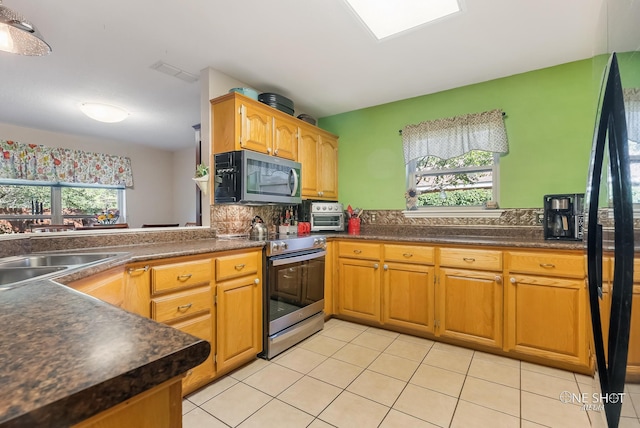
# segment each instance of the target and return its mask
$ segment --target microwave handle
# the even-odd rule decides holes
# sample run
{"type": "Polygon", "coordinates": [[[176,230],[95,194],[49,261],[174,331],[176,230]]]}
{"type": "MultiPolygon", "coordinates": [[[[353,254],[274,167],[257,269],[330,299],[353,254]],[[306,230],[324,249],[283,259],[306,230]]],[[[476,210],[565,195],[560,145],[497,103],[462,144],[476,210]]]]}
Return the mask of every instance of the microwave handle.
{"type": "Polygon", "coordinates": [[[298,187],[298,175],[295,169],[292,168],[289,173],[293,176],[294,182],[293,188],[290,196],[296,196],[296,194],[298,187]]]}

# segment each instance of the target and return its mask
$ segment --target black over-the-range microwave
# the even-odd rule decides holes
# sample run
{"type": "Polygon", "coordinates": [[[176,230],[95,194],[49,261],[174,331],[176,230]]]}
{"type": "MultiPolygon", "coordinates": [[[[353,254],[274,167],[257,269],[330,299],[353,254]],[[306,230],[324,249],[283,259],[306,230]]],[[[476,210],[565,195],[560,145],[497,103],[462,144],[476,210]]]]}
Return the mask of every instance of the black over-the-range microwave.
{"type": "Polygon", "coordinates": [[[262,204],[266,203],[289,204],[301,204],[301,164],[296,162],[247,150],[239,150],[214,155],[214,202],[220,204],[262,204]]]}

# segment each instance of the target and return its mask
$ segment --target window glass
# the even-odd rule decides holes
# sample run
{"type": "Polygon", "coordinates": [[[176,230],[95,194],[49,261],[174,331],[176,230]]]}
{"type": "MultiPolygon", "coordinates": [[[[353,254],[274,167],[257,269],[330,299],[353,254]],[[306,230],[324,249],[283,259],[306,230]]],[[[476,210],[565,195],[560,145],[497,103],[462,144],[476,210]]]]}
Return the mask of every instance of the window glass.
{"type": "Polygon", "coordinates": [[[630,164],[630,172],[632,187],[632,199],[634,204],[640,204],[640,142],[628,141],[630,164]]]}
{"type": "Polygon", "coordinates": [[[499,157],[490,152],[474,150],[457,157],[445,160],[432,156],[422,158],[409,164],[409,189],[407,193],[408,208],[412,209],[412,201],[417,208],[433,206],[449,206],[453,207],[466,206],[480,206],[491,200],[496,200],[494,193],[497,176],[497,166],[499,157]]]}
{"type": "Polygon", "coordinates": [[[96,223],[114,224],[124,215],[123,209],[120,205],[124,200],[124,189],[105,188],[65,187],[43,185],[39,186],[16,184],[1,184],[0,189],[0,234],[15,233],[30,233],[34,227],[52,224],[60,224],[73,225],[77,227],[86,226],[96,223]]]}

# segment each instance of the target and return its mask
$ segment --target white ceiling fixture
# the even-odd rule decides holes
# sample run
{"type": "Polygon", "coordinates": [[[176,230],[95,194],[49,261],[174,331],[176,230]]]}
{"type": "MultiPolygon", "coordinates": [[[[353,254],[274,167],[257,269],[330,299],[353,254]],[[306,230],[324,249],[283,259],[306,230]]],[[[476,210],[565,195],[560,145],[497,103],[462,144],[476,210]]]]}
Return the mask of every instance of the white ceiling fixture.
{"type": "Polygon", "coordinates": [[[17,13],[10,9],[2,5],[2,0],[0,0],[0,50],[11,53],[32,56],[41,56],[51,53],[51,48],[44,40],[42,36],[33,24],[17,13]]]}
{"type": "Polygon", "coordinates": [[[198,76],[166,63],[160,60],[150,66],[150,68],[163,73],[180,79],[189,83],[193,83],[197,81],[199,77],[198,76]]]}
{"type": "Polygon", "coordinates": [[[378,40],[383,39],[461,11],[460,5],[458,0],[372,0],[345,0],[356,14],[378,40]]]}
{"type": "Polygon", "coordinates": [[[80,103],[80,110],[89,117],[97,121],[108,123],[113,123],[120,122],[126,119],[130,115],[127,111],[119,107],[111,105],[99,103],[80,103]]]}

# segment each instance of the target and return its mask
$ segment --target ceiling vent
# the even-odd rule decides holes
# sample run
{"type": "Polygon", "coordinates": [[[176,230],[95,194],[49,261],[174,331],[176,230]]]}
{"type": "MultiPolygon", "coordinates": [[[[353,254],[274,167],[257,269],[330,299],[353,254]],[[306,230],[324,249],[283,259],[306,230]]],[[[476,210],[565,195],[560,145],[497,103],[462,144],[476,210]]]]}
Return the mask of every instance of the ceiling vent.
{"type": "Polygon", "coordinates": [[[162,61],[158,61],[149,67],[160,72],[177,78],[189,83],[195,83],[199,78],[198,76],[168,64],[162,61]]]}

